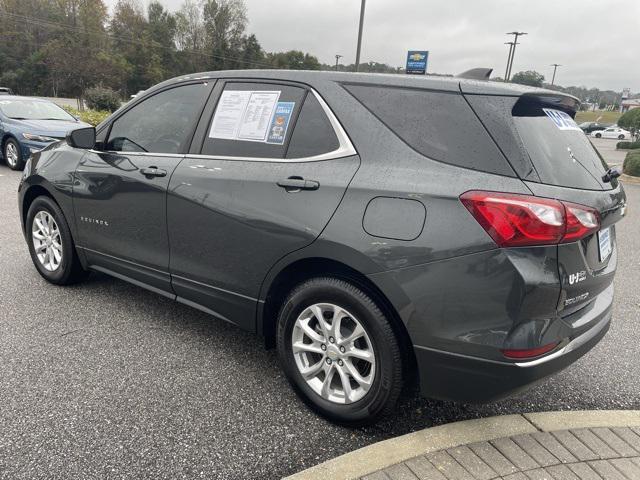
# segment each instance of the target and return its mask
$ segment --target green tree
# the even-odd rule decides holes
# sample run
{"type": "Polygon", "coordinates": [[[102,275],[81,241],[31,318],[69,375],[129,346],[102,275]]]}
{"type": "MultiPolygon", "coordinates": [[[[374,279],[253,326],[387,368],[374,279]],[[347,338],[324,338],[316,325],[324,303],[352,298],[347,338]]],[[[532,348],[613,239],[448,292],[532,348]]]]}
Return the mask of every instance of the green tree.
{"type": "Polygon", "coordinates": [[[519,84],[531,86],[536,87],[542,87],[544,82],[545,77],[538,72],[529,70],[530,71],[525,71],[519,72],[513,75],[511,82],[519,84]]]}
{"type": "Polygon", "coordinates": [[[255,35],[251,33],[251,35],[243,37],[241,44],[241,57],[242,61],[241,68],[259,68],[265,64],[265,54],[255,35]]]}
{"type": "Polygon", "coordinates": [[[636,108],[626,112],[620,117],[618,121],[618,125],[623,128],[630,130],[637,140],[640,136],[640,108],[636,108]]]}
{"type": "Polygon", "coordinates": [[[184,72],[193,72],[206,69],[206,54],[204,53],[205,37],[205,32],[202,20],[202,13],[199,4],[194,0],[185,0],[182,6],[175,15],[176,21],[176,29],[174,41],[179,52],[179,67],[184,72]]]}
{"type": "Polygon", "coordinates": [[[205,51],[209,55],[208,66],[214,70],[242,68],[242,62],[237,62],[240,58],[243,36],[247,24],[246,7],[243,0],[204,0],[203,7],[203,20],[205,35],[205,51]]]}
{"type": "Polygon", "coordinates": [[[267,60],[274,68],[300,70],[321,70],[321,64],[316,57],[298,50],[292,50],[287,52],[269,53],[267,55],[267,60]]]}
{"type": "Polygon", "coordinates": [[[121,54],[125,62],[126,69],[129,73],[120,89],[127,96],[149,87],[156,78],[153,70],[148,64],[157,60],[153,58],[152,44],[147,27],[147,23],[140,5],[134,0],[118,0],[115,6],[113,15],[109,25],[109,31],[112,41],[112,48],[121,54]],[[152,78],[148,78],[150,74],[152,78]]]}

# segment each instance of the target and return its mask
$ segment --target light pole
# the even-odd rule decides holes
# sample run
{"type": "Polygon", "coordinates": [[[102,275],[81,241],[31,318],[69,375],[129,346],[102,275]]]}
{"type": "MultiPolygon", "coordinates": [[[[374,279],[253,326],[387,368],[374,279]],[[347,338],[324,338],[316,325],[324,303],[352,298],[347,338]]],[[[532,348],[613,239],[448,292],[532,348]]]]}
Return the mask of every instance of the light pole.
{"type": "Polygon", "coordinates": [[[359,69],[362,38],[365,8],[366,4],[366,0],[361,0],[361,5],[358,36],[355,66],[356,73],[359,69]]]}
{"type": "Polygon", "coordinates": [[[505,42],[505,45],[510,45],[508,55],[504,79],[504,82],[508,82],[507,77],[509,69],[509,65],[511,60],[512,50],[513,50],[514,42],[505,42]]]}
{"type": "Polygon", "coordinates": [[[527,35],[529,33],[525,32],[522,32],[515,31],[511,32],[508,32],[507,35],[514,35],[514,40],[511,54],[511,58],[508,67],[507,72],[506,81],[509,81],[511,74],[514,59],[515,55],[516,46],[518,43],[517,41],[519,36],[527,35]]]}
{"type": "Polygon", "coordinates": [[[563,65],[555,63],[550,65],[554,67],[553,73],[551,85],[552,86],[554,85],[556,74],[557,68],[563,65]]]}
{"type": "Polygon", "coordinates": [[[335,56],[336,60],[335,69],[337,72],[339,68],[338,65],[339,65],[338,63],[340,58],[342,58],[342,55],[336,54],[335,56]]]}

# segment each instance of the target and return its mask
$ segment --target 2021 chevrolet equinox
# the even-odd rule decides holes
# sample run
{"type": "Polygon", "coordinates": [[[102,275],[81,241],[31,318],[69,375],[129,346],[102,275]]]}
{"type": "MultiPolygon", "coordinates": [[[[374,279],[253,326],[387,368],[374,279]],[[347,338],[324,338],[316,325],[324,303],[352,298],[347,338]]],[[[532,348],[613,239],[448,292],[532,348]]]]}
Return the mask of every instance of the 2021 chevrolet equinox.
{"type": "Polygon", "coordinates": [[[610,325],[617,255],[615,225],[625,214],[625,193],[573,119],[580,102],[573,97],[550,91],[466,79],[283,71],[231,71],[184,76],[155,86],[116,112],[95,129],[81,129],[31,157],[19,187],[19,204],[27,245],[38,273],[54,284],[65,285],[85,278],[89,270],[104,272],[199,309],[265,337],[267,345],[276,347],[283,369],[296,391],[312,408],[335,421],[353,425],[369,423],[392,411],[404,384],[417,380],[424,396],[480,403],[507,396],[575,361],[602,338],[610,325]]]}

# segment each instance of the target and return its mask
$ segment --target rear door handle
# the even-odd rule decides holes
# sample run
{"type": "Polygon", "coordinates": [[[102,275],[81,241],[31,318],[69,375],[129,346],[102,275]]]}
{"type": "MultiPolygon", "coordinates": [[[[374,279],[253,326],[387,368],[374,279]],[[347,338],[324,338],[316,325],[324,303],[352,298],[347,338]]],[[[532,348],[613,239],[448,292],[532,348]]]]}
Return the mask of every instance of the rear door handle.
{"type": "Polygon", "coordinates": [[[286,189],[287,191],[292,192],[303,190],[317,190],[321,184],[317,181],[313,180],[306,180],[301,177],[293,176],[286,179],[278,181],[277,184],[279,186],[286,189]]]}
{"type": "Polygon", "coordinates": [[[162,169],[158,169],[157,167],[151,166],[151,167],[140,169],[140,171],[143,175],[151,177],[164,177],[167,175],[167,171],[162,169]]]}

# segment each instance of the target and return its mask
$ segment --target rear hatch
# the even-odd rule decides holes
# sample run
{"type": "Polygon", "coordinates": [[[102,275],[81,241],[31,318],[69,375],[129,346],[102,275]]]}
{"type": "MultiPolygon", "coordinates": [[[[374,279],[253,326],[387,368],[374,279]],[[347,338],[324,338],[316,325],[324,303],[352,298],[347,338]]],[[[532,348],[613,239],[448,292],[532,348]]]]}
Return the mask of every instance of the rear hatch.
{"type": "MultiPolygon", "coordinates": [[[[612,295],[612,283],[617,261],[615,223],[624,216],[626,205],[624,190],[615,178],[609,182],[602,179],[609,167],[574,120],[579,101],[573,97],[540,90],[518,95],[488,95],[464,93],[465,97],[520,177],[535,196],[550,198],[582,205],[598,210],[601,226],[600,230],[576,242],[558,245],[558,265],[561,283],[557,312],[563,317],[580,319],[580,315],[570,316],[580,310],[589,307],[599,295],[612,295]]],[[[588,325],[571,325],[579,329],[588,325]]]]}

